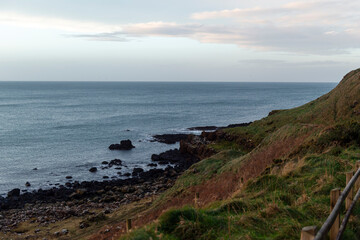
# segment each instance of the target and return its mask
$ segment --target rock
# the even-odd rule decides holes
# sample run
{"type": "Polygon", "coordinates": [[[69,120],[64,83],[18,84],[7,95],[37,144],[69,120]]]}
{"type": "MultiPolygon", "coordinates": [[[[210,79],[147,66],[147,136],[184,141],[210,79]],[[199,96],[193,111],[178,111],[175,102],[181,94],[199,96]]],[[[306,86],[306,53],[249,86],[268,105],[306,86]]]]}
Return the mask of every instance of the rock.
{"type": "Polygon", "coordinates": [[[62,235],[67,235],[69,233],[68,229],[62,229],[61,231],[62,235]]]}
{"type": "Polygon", "coordinates": [[[118,159],[113,159],[115,160],[111,160],[109,164],[108,163],[109,167],[115,166],[113,165],[118,166],[122,166],[122,160],[118,159]]]}
{"type": "Polygon", "coordinates": [[[26,187],[30,187],[32,185],[28,182],[26,182],[25,185],[26,187]]]}
{"type": "Polygon", "coordinates": [[[34,171],[35,169],[35,171],[39,169],[37,168],[33,168],[34,171]]]}
{"type": "Polygon", "coordinates": [[[157,164],[153,163],[151,163],[146,166],[153,167],[157,167],[157,164]]]}
{"type": "Polygon", "coordinates": [[[82,229],[86,228],[90,226],[88,223],[83,221],[82,223],[81,221],[79,225],[80,229],[82,229]]]}
{"type": "Polygon", "coordinates": [[[141,168],[134,168],[132,174],[133,176],[137,176],[141,173],[145,171],[141,168]]]}
{"type": "Polygon", "coordinates": [[[96,172],[97,172],[97,168],[95,167],[93,167],[88,170],[93,173],[96,172]]]}
{"type": "Polygon", "coordinates": [[[132,175],[130,173],[126,173],[122,176],[129,177],[132,175]]]}
{"type": "Polygon", "coordinates": [[[10,198],[13,197],[19,197],[20,195],[20,189],[18,188],[16,188],[8,192],[7,196],[10,198]]]}
{"type": "Polygon", "coordinates": [[[110,163],[106,161],[104,161],[103,160],[102,164],[106,165],[110,163]]]}
{"type": "Polygon", "coordinates": [[[134,146],[133,146],[131,141],[129,139],[127,140],[123,140],[119,143],[121,144],[111,144],[109,147],[110,150],[131,150],[131,149],[136,147],[134,146]]]}
{"type": "MultiPolygon", "coordinates": [[[[187,130],[194,131],[206,131],[204,132],[210,131],[214,131],[228,128],[243,127],[250,125],[253,122],[247,122],[249,123],[232,124],[231,124],[227,126],[223,126],[219,127],[215,126],[211,126],[195,127],[188,128],[187,130]]],[[[276,113],[280,110],[275,110],[268,114],[272,115],[276,113]]]]}
{"type": "Polygon", "coordinates": [[[187,139],[188,135],[189,134],[163,134],[161,135],[154,135],[153,138],[155,139],[150,141],[154,142],[156,142],[155,141],[167,144],[175,144],[177,142],[181,142],[179,141],[187,139]]]}
{"type": "Polygon", "coordinates": [[[189,156],[186,155],[181,153],[178,149],[172,149],[174,150],[169,150],[158,155],[159,154],[153,154],[151,157],[152,161],[160,162],[158,163],[161,164],[161,165],[170,163],[174,164],[181,161],[185,161],[189,156]]]}
{"type": "Polygon", "coordinates": [[[188,128],[188,130],[193,131],[214,131],[218,129],[218,127],[216,126],[204,126],[202,127],[194,127],[188,128]]]}
{"type": "Polygon", "coordinates": [[[109,176],[103,176],[103,179],[109,179],[109,176]]]}
{"type": "Polygon", "coordinates": [[[72,176],[66,176],[66,179],[72,179],[72,176]]]}

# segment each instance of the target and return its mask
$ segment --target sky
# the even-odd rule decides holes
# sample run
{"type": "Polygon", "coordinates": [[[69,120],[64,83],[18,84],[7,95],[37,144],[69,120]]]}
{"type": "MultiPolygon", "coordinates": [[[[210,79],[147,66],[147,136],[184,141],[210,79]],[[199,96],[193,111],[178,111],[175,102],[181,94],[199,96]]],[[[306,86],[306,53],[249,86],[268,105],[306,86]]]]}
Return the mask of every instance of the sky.
{"type": "Polygon", "coordinates": [[[347,72],[360,67],[360,1],[348,0],[255,0],[251,1],[233,0],[184,0],[180,1],[166,0],[17,0],[0,0],[0,81],[163,81],[272,82],[338,82],[347,72]]]}

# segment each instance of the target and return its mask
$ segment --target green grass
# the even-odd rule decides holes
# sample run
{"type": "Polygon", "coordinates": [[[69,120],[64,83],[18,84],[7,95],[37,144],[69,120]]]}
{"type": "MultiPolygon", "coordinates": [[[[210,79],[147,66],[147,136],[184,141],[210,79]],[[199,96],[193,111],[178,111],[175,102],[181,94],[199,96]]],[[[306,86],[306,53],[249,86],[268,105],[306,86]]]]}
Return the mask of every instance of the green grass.
{"type": "MultiPolygon", "coordinates": [[[[302,227],[310,225],[320,226],[329,214],[329,194],[332,188],[345,187],[345,172],[351,169],[355,161],[351,156],[358,154],[360,150],[356,145],[346,150],[346,154],[335,156],[328,154],[315,154],[304,157],[294,169],[286,174],[271,174],[265,174],[248,182],[243,192],[226,201],[201,209],[197,209],[190,207],[169,210],[160,217],[159,222],[151,228],[137,230],[125,239],[149,239],[148,235],[155,239],[264,239],[299,239],[302,227]]],[[[356,208],[355,215],[349,224],[344,239],[355,239],[360,230],[360,208],[356,208]]],[[[285,169],[287,161],[279,164],[285,169]]]]}
{"type": "MultiPolygon", "coordinates": [[[[252,239],[299,239],[302,227],[313,225],[321,226],[329,214],[329,194],[332,189],[345,186],[345,172],[352,169],[356,161],[360,159],[360,104],[357,104],[360,90],[360,68],[348,74],[338,86],[329,93],[307,104],[293,109],[279,111],[246,127],[223,129],[225,135],[224,139],[208,145],[219,153],[194,165],[179,178],[174,187],[165,192],[157,203],[158,206],[172,197],[181,196],[191,187],[206,183],[209,179],[216,180],[227,173],[238,174],[246,164],[251,166],[253,160],[261,167],[262,158],[273,160],[261,175],[251,179],[228,199],[211,203],[200,209],[189,207],[168,210],[154,224],[138,229],[123,239],[252,239]],[[276,155],[280,150],[282,155],[276,155]]],[[[360,207],[356,207],[343,239],[360,239],[360,207]]]]}

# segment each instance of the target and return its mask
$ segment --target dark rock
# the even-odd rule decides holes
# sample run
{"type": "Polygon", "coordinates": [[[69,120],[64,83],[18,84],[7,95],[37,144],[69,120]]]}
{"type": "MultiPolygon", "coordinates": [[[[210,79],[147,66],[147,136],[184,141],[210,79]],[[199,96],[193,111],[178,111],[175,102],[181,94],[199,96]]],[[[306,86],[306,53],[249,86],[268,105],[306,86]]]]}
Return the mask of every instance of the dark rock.
{"type": "Polygon", "coordinates": [[[38,170],[38,168],[33,168],[33,170],[38,170]]]}
{"type": "Polygon", "coordinates": [[[133,146],[131,141],[129,140],[123,140],[119,143],[121,144],[111,144],[109,147],[110,150],[132,150],[130,149],[135,148],[135,146],[133,146]]]}
{"type": "Polygon", "coordinates": [[[16,188],[8,192],[7,196],[10,198],[13,197],[19,197],[20,193],[20,189],[18,188],[16,188]]]}
{"type": "Polygon", "coordinates": [[[157,164],[153,163],[151,163],[146,166],[153,167],[157,167],[157,164]]]}
{"type": "Polygon", "coordinates": [[[110,167],[115,166],[113,165],[118,166],[122,166],[122,160],[118,159],[114,159],[113,161],[112,159],[108,165],[110,167]]]}
{"type": "Polygon", "coordinates": [[[109,179],[109,176],[103,176],[103,179],[109,179]]]}
{"type": "Polygon", "coordinates": [[[82,229],[86,228],[90,226],[86,221],[82,221],[82,223],[81,221],[79,225],[80,229],[82,229]]]}
{"type": "Polygon", "coordinates": [[[103,160],[102,164],[106,165],[110,163],[106,161],[104,161],[103,160]]]}
{"type": "MultiPolygon", "coordinates": [[[[188,128],[188,130],[195,131],[214,131],[228,128],[243,127],[250,125],[253,122],[248,122],[250,123],[231,124],[227,126],[219,126],[221,127],[213,126],[208,126],[198,127],[194,127],[188,128]]],[[[275,110],[273,111],[277,111],[279,110],[275,110]]]]}
{"type": "Polygon", "coordinates": [[[72,176],[66,176],[66,179],[72,179],[72,176]]]}
{"type": "Polygon", "coordinates": [[[183,154],[177,149],[171,149],[173,150],[169,150],[160,154],[153,154],[151,157],[152,161],[160,162],[158,163],[161,164],[167,164],[169,163],[174,164],[178,162],[185,161],[187,160],[185,159],[191,158],[189,155],[183,154]]]}
{"type": "Polygon", "coordinates": [[[160,135],[155,135],[153,136],[154,140],[152,140],[152,142],[156,142],[155,141],[168,144],[175,144],[177,142],[181,142],[179,141],[187,139],[188,134],[164,134],[160,135]]]}
{"type": "Polygon", "coordinates": [[[141,168],[134,168],[132,174],[133,176],[137,176],[142,172],[143,172],[145,171],[141,168]]]}
{"type": "Polygon", "coordinates": [[[25,185],[26,187],[30,187],[32,185],[28,182],[26,182],[25,185]]]}
{"type": "Polygon", "coordinates": [[[97,170],[97,168],[95,167],[93,167],[88,170],[91,172],[96,172],[97,170]]]}
{"type": "Polygon", "coordinates": [[[214,131],[218,129],[218,127],[216,126],[204,126],[202,127],[194,127],[188,128],[188,130],[195,131],[214,131]]]}
{"type": "Polygon", "coordinates": [[[132,175],[130,173],[126,173],[122,176],[129,177],[132,175]]]}

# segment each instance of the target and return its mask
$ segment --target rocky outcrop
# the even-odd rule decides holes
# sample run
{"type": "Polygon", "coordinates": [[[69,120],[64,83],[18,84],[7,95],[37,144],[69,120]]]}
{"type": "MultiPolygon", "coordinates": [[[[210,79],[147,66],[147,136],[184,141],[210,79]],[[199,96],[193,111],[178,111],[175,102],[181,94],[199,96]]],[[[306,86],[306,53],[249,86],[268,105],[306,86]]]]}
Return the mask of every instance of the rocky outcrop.
{"type": "Polygon", "coordinates": [[[134,145],[133,147],[131,140],[127,139],[129,140],[123,140],[119,143],[121,144],[111,144],[109,147],[110,150],[131,150],[131,149],[136,147],[134,145]]]}
{"type": "Polygon", "coordinates": [[[154,135],[153,138],[152,142],[159,142],[167,144],[174,144],[183,140],[187,139],[188,134],[164,134],[160,135],[154,135]]]}
{"type": "Polygon", "coordinates": [[[211,156],[215,154],[217,152],[211,148],[207,146],[210,142],[203,137],[204,136],[189,135],[188,139],[180,142],[180,151],[182,154],[186,154],[197,157],[199,159],[203,159],[211,156]]]}
{"type": "Polygon", "coordinates": [[[173,149],[167,151],[160,154],[153,154],[151,157],[152,161],[157,162],[161,165],[171,164],[175,164],[180,167],[185,169],[192,165],[194,163],[200,160],[199,159],[198,157],[185,152],[184,153],[177,149],[173,149]]]}
{"type": "Polygon", "coordinates": [[[228,128],[243,127],[248,126],[253,122],[247,122],[249,123],[232,124],[231,124],[227,126],[219,126],[221,127],[213,126],[208,126],[194,127],[188,128],[188,130],[195,131],[215,131],[228,128]]]}

